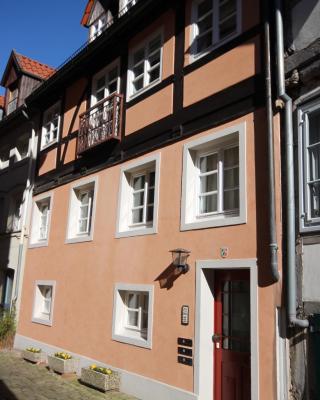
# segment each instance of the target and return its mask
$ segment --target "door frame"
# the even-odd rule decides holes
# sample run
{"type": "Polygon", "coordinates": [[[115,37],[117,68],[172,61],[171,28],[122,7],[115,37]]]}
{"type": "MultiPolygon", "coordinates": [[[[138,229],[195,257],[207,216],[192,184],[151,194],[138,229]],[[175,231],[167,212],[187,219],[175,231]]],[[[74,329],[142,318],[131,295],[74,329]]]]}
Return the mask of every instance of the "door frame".
{"type": "Polygon", "coordinates": [[[250,272],[250,301],[251,327],[250,331],[251,337],[251,400],[259,400],[259,377],[258,344],[258,292],[257,259],[229,259],[227,260],[200,260],[196,261],[196,284],[195,319],[195,345],[194,368],[194,382],[195,392],[198,396],[198,400],[212,400],[213,396],[213,387],[214,383],[213,376],[214,372],[213,347],[212,336],[214,324],[214,298],[212,290],[213,288],[214,271],[218,270],[239,269],[248,269],[250,272]]]}

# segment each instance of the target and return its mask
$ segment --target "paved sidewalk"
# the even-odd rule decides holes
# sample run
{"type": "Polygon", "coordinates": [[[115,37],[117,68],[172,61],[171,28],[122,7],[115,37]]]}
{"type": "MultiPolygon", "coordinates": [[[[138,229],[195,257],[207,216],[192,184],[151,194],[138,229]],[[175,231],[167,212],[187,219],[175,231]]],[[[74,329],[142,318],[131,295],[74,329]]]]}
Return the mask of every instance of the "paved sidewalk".
{"type": "Polygon", "coordinates": [[[45,366],[34,365],[22,359],[17,352],[0,351],[0,400],[104,400],[134,400],[133,397],[117,392],[110,392],[105,394],[80,384],[77,379],[67,380],[54,373],[49,371],[45,366]]]}

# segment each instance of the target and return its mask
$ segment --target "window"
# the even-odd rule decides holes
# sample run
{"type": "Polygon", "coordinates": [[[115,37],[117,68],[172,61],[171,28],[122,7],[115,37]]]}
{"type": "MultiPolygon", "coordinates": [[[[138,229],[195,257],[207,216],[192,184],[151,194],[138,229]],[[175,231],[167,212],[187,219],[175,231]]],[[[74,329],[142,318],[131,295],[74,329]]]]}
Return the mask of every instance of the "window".
{"type": "Polygon", "coordinates": [[[10,196],[9,211],[8,217],[7,220],[7,232],[15,232],[20,230],[21,228],[22,205],[23,199],[23,192],[19,192],[10,196]]]}
{"type": "Polygon", "coordinates": [[[94,76],[92,85],[93,89],[91,99],[91,106],[93,106],[100,101],[106,98],[114,93],[119,92],[120,83],[119,72],[119,65],[118,60],[102,71],[99,72],[94,76]]]}
{"type": "Polygon", "coordinates": [[[300,194],[300,208],[301,222],[300,226],[301,230],[318,230],[320,223],[320,106],[319,102],[313,102],[304,106],[298,111],[299,119],[299,143],[300,183],[301,187],[300,194]]]}
{"type": "Polygon", "coordinates": [[[139,161],[123,167],[121,171],[119,197],[117,228],[116,237],[136,236],[137,235],[152,234],[157,232],[158,207],[159,189],[159,179],[160,155],[151,156],[139,161]]]}
{"type": "Polygon", "coordinates": [[[90,31],[89,35],[90,37],[90,41],[94,40],[96,38],[102,33],[105,28],[107,24],[107,14],[105,13],[101,15],[90,25],[90,31]]]}
{"type": "Polygon", "coordinates": [[[9,90],[9,95],[8,99],[7,112],[8,115],[14,111],[16,110],[18,103],[18,88],[14,88],[16,89],[9,90]]]}
{"type": "Polygon", "coordinates": [[[132,6],[136,4],[137,0],[120,0],[119,3],[119,16],[121,16],[127,12],[132,6]]]}
{"type": "Polygon", "coordinates": [[[129,61],[130,65],[128,77],[128,96],[132,97],[142,91],[146,88],[157,83],[161,80],[162,58],[162,35],[159,33],[148,40],[143,44],[132,51],[129,56],[129,61]]]}
{"type": "Polygon", "coordinates": [[[94,216],[97,182],[97,178],[89,181],[85,181],[71,188],[71,192],[69,208],[69,214],[67,232],[67,243],[71,243],[92,240],[93,236],[93,230],[94,216]]]}
{"type": "Polygon", "coordinates": [[[33,313],[32,321],[34,322],[41,323],[47,325],[52,325],[53,307],[55,291],[55,281],[36,281],[35,290],[34,300],[33,313]]]}
{"type": "Polygon", "coordinates": [[[243,124],[236,127],[229,128],[219,133],[215,133],[191,142],[185,145],[184,150],[182,196],[181,229],[184,230],[245,223],[246,219],[245,167],[245,126],[243,124]]]}
{"type": "Polygon", "coordinates": [[[199,55],[203,54],[212,48],[225,41],[231,37],[239,33],[240,19],[240,4],[239,0],[195,0],[193,4],[193,17],[192,40],[192,55],[199,55]]]}
{"type": "Polygon", "coordinates": [[[43,120],[42,134],[41,143],[41,149],[43,149],[50,145],[58,141],[60,118],[60,103],[57,103],[51,107],[44,113],[43,120]]]}
{"type": "Polygon", "coordinates": [[[118,341],[143,347],[151,348],[153,297],[153,286],[149,285],[139,285],[117,284],[115,288],[113,316],[113,339],[118,341]]]}
{"type": "Polygon", "coordinates": [[[31,233],[30,238],[30,247],[34,247],[47,246],[48,244],[49,230],[51,217],[52,199],[52,194],[46,193],[35,200],[33,208],[32,223],[31,233]]]}

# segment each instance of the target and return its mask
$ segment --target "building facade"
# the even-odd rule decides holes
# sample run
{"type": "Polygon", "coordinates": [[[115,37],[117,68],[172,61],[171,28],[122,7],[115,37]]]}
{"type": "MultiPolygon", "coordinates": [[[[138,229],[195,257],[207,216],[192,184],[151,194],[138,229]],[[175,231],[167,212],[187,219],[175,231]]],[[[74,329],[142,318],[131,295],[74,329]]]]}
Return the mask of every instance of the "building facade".
{"type": "Polygon", "coordinates": [[[275,399],[279,390],[277,356],[280,335],[276,319],[277,309],[281,309],[281,283],[270,268],[270,247],[274,250],[273,261],[281,272],[281,251],[276,254],[277,242],[270,243],[269,226],[273,224],[279,245],[281,241],[280,131],[279,116],[268,115],[265,96],[264,41],[261,3],[253,0],[120,1],[109,2],[89,0],[82,21],[89,31],[88,43],[25,100],[38,122],[35,129],[38,137],[37,164],[29,238],[22,292],[22,304],[15,343],[16,347],[37,346],[49,353],[63,349],[80,358],[82,367],[95,362],[121,371],[121,389],[142,399],[200,399],[275,399]],[[274,160],[274,221],[270,220],[268,142],[269,131],[274,147],[271,156],[274,160]]]}

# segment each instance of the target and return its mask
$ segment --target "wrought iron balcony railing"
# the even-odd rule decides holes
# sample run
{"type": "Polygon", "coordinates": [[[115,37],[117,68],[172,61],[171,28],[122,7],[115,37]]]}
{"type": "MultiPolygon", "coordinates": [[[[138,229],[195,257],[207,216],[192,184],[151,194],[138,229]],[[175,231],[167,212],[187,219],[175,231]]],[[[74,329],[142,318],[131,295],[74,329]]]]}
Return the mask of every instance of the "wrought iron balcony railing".
{"type": "Polygon", "coordinates": [[[123,107],[123,95],[116,93],[100,101],[88,110],[80,115],[80,120],[77,150],[78,155],[98,145],[113,139],[121,141],[121,131],[123,107]]]}

